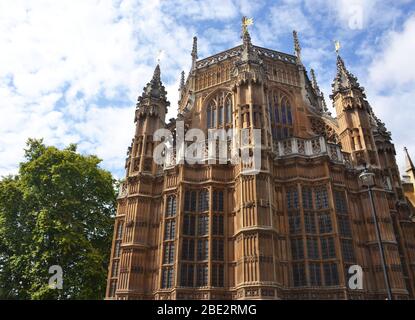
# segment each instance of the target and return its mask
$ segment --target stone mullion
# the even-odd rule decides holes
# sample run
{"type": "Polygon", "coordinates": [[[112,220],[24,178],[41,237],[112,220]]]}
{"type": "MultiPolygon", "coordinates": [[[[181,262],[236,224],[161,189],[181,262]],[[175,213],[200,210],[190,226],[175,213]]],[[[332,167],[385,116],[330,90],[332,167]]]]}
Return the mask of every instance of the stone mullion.
{"type": "MultiPolygon", "coordinates": [[[[147,117],[149,116],[147,115],[144,116],[146,117],[143,125],[142,136],[143,137],[142,140],[141,153],[139,156],[140,161],[139,168],[139,172],[143,172],[144,160],[146,154],[147,146],[147,131],[148,123],[149,119],[147,117]]],[[[134,170],[134,162],[132,166],[133,172],[134,170]]]]}
{"type": "Polygon", "coordinates": [[[344,266],[345,266],[343,258],[343,254],[341,244],[340,234],[338,226],[337,215],[335,209],[334,194],[334,190],[331,181],[327,185],[327,191],[328,195],[329,205],[330,214],[332,218],[332,226],[333,230],[332,232],[334,236],[336,255],[336,262],[338,266],[338,271],[339,285],[345,287],[345,295],[346,293],[346,283],[347,285],[345,270],[344,266]]]}
{"type": "MultiPolygon", "coordinates": [[[[273,272],[273,282],[277,282],[276,273],[276,263],[275,248],[274,237],[277,232],[275,229],[273,217],[273,199],[272,192],[273,190],[271,180],[271,175],[269,174],[267,175],[268,193],[268,201],[270,220],[270,226],[272,230],[271,236],[272,246],[272,252],[273,272]]],[[[271,164],[269,164],[268,170],[272,169],[271,168],[271,164]]]]}
{"type": "Polygon", "coordinates": [[[268,149],[269,145],[268,136],[268,132],[266,124],[266,119],[267,119],[269,114],[266,111],[266,100],[265,89],[263,84],[261,84],[261,93],[262,101],[261,105],[262,113],[262,118],[263,130],[265,134],[264,144],[268,149]]]}
{"type": "Polygon", "coordinates": [[[253,143],[253,139],[254,135],[253,132],[255,125],[253,121],[254,120],[253,115],[254,109],[252,95],[252,85],[249,81],[248,88],[248,93],[249,101],[248,99],[249,109],[250,127],[249,129],[250,133],[250,144],[249,142],[250,148],[253,143]]]}
{"type": "Polygon", "coordinates": [[[316,229],[316,233],[315,236],[317,240],[318,249],[319,261],[318,261],[320,272],[320,282],[322,286],[324,282],[324,261],[322,255],[321,245],[321,241],[322,235],[320,234],[319,219],[319,211],[317,211],[316,200],[315,201],[316,196],[315,191],[315,184],[308,186],[310,189],[311,194],[312,206],[309,210],[311,210],[315,225],[316,229]]]}
{"type": "Polygon", "coordinates": [[[165,243],[166,245],[165,236],[166,215],[166,210],[167,206],[166,204],[167,200],[167,196],[165,194],[163,197],[163,202],[164,206],[162,206],[161,210],[162,210],[161,229],[159,235],[159,247],[160,251],[159,258],[159,274],[158,289],[162,289],[162,281],[163,267],[164,253],[165,255],[164,248],[165,243]]]}
{"type": "Polygon", "coordinates": [[[224,244],[223,271],[223,286],[224,288],[228,288],[230,287],[229,283],[230,281],[228,273],[228,267],[229,263],[228,258],[229,254],[228,253],[228,214],[231,208],[230,209],[229,203],[230,205],[229,197],[228,188],[225,188],[224,193],[224,200],[227,199],[224,202],[223,219],[223,238],[224,244]]]}
{"type": "Polygon", "coordinates": [[[180,287],[181,275],[181,265],[179,264],[180,254],[182,250],[182,238],[183,240],[182,231],[182,226],[184,214],[184,200],[185,194],[184,185],[180,184],[176,191],[176,224],[175,245],[175,257],[174,266],[176,267],[175,276],[175,288],[180,287]]]}
{"type": "Polygon", "coordinates": [[[208,261],[208,282],[207,284],[211,289],[212,285],[212,242],[213,244],[212,235],[213,215],[213,186],[209,186],[211,187],[208,187],[209,197],[208,216],[209,220],[208,227],[208,244],[209,248],[208,261]]]}
{"type": "Polygon", "coordinates": [[[392,266],[395,262],[393,256],[397,257],[395,253],[394,255],[389,248],[393,246],[397,251],[399,256],[399,252],[397,244],[390,244],[384,242],[397,242],[397,240],[393,228],[393,223],[391,215],[389,210],[389,206],[387,202],[385,192],[384,190],[378,190],[378,195],[383,194],[385,197],[377,197],[381,200],[375,203],[379,206],[377,212],[381,214],[377,215],[379,223],[381,234],[382,241],[384,245],[385,258],[387,266],[387,271],[389,276],[392,292],[397,289],[396,282],[396,272],[392,271],[392,266]],[[389,223],[382,221],[387,218],[391,222],[389,223]],[[383,218],[381,217],[383,212],[383,218]]]}
{"type": "MultiPolygon", "coordinates": [[[[127,279],[126,284],[127,282],[126,289],[130,292],[132,272],[132,265],[133,255],[134,253],[132,248],[129,248],[126,256],[128,257],[127,262],[126,268],[127,270],[127,279]]],[[[134,204],[134,208],[133,212],[130,217],[133,217],[133,221],[136,221],[137,214],[139,205],[139,201],[137,199],[134,204]]],[[[137,230],[138,229],[134,226],[130,227],[132,228],[131,240],[130,244],[134,244],[135,242],[135,234],[137,230]]]]}
{"type": "MultiPolygon", "coordinates": [[[[406,269],[406,274],[409,279],[409,281],[404,281],[405,285],[409,284],[410,288],[409,289],[413,295],[414,291],[415,293],[415,285],[413,269],[411,271],[411,265],[406,262],[411,260],[409,258],[408,248],[405,243],[404,232],[401,223],[397,218],[398,217],[393,217],[391,218],[395,220],[395,224],[398,231],[397,231],[401,236],[398,240],[398,247],[403,248],[397,252],[403,251],[399,258],[401,258],[401,255],[404,256],[405,260],[400,259],[401,263],[403,269],[406,269]]],[[[403,270],[402,270],[401,274],[403,275],[403,270]]]]}
{"type": "MultiPolygon", "coordinates": [[[[347,237],[352,241],[352,247],[354,258],[354,259],[353,263],[358,264],[359,261],[357,252],[356,247],[357,249],[356,240],[356,234],[354,231],[354,223],[352,217],[351,203],[352,203],[348,193],[342,186],[341,191],[343,193],[346,204],[346,211],[347,221],[348,221],[351,234],[351,237],[347,237]]],[[[348,282],[348,274],[344,269],[345,281],[345,285],[347,288],[348,282]]],[[[336,218],[338,218],[338,214],[339,214],[336,209],[336,206],[332,207],[334,208],[336,218]]],[[[333,187],[333,201],[335,204],[334,195],[334,191],[335,189],[333,187]]],[[[343,266],[343,270],[345,265],[345,261],[342,262],[343,266]]],[[[360,265],[363,269],[364,267],[361,263],[360,265]]],[[[340,221],[337,221],[337,226],[339,222],[340,221]]],[[[343,255],[341,255],[341,256],[343,260],[343,255]]],[[[359,249],[359,253],[360,255],[360,251],[359,249]]],[[[353,214],[354,216],[354,211],[353,214]]],[[[339,232],[340,234],[340,229],[339,232]]]]}
{"type": "MultiPolygon", "coordinates": [[[[120,222],[120,218],[116,217],[113,230],[113,236],[111,248],[110,262],[107,274],[107,280],[106,297],[109,297],[109,296],[111,288],[111,282],[114,281],[112,274],[113,266],[115,257],[114,258],[115,250],[115,244],[117,240],[117,234],[118,226],[120,222]]],[[[119,270],[116,278],[117,284],[118,286],[119,271],[119,270]]],[[[119,208],[119,204],[118,202],[117,211],[118,213],[119,208]]],[[[120,262],[118,265],[118,269],[120,268],[120,262]]],[[[118,261],[120,261],[120,259],[118,256],[118,261]]],[[[115,295],[114,297],[110,297],[110,298],[115,298],[115,295]]]]}
{"type": "Polygon", "coordinates": [[[310,265],[308,254],[308,243],[306,230],[305,221],[305,212],[303,207],[302,190],[301,186],[297,181],[296,186],[296,187],[298,194],[298,208],[300,216],[302,228],[303,250],[303,254],[304,258],[303,260],[304,264],[304,268],[306,280],[307,285],[311,284],[311,280],[309,270],[309,263],[310,265]]]}
{"type": "MultiPolygon", "coordinates": [[[[244,178],[241,174],[239,178],[240,180],[240,210],[240,229],[243,229],[245,225],[245,221],[244,214],[245,216],[244,199],[244,191],[243,189],[245,186],[244,178]]],[[[245,282],[245,252],[245,239],[243,231],[240,235],[242,239],[242,245],[240,257],[242,266],[241,265],[241,269],[242,279],[240,279],[242,284],[245,282]]],[[[241,230],[237,230],[238,234],[241,230]]]]}
{"type": "Polygon", "coordinates": [[[288,283],[289,285],[292,281],[292,276],[293,258],[291,252],[292,252],[291,245],[291,237],[290,226],[288,209],[286,201],[286,186],[282,185],[281,189],[282,209],[285,222],[286,232],[287,236],[286,237],[286,258],[288,266],[290,266],[288,272],[288,283]]]}

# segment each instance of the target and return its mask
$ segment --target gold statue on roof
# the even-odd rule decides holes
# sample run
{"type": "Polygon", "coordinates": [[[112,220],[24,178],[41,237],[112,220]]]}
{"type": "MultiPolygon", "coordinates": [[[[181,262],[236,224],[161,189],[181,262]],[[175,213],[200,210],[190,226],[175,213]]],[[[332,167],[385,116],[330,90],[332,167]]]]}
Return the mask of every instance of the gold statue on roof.
{"type": "Polygon", "coordinates": [[[242,19],[242,31],[244,35],[248,30],[247,27],[253,24],[253,18],[247,18],[245,15],[242,19]]]}
{"type": "Polygon", "coordinates": [[[335,50],[338,55],[339,53],[339,51],[341,47],[340,42],[337,40],[333,41],[335,42],[335,50]]]}

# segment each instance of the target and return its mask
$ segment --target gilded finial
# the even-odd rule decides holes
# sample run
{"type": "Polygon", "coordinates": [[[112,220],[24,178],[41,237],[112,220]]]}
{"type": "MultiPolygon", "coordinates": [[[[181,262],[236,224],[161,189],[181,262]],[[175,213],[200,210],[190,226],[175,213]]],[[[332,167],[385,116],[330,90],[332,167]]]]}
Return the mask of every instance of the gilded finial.
{"type": "Polygon", "coordinates": [[[246,33],[248,33],[248,26],[252,25],[254,21],[253,22],[253,18],[248,18],[245,16],[243,16],[242,19],[242,36],[246,33]]]}
{"type": "Polygon", "coordinates": [[[339,55],[339,51],[341,47],[341,45],[339,41],[337,40],[333,41],[335,42],[335,50],[337,55],[339,55]]]}
{"type": "Polygon", "coordinates": [[[248,26],[253,24],[253,20],[252,18],[248,18],[245,16],[243,17],[242,18],[242,32],[241,37],[243,41],[243,44],[244,48],[249,48],[252,46],[251,42],[251,38],[249,33],[248,30],[248,26]]]}

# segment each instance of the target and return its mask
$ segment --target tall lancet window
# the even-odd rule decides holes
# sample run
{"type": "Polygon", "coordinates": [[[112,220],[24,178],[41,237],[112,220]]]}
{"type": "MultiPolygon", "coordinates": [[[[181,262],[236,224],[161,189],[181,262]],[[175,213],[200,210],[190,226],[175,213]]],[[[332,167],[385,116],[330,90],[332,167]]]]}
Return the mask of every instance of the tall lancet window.
{"type": "Polygon", "coordinates": [[[219,105],[218,118],[218,125],[221,126],[223,125],[223,111],[224,109],[222,105],[220,107],[219,105]]]}
{"type": "Polygon", "coordinates": [[[232,123],[232,102],[230,97],[229,95],[226,99],[225,103],[226,115],[226,123],[232,123]]]}
{"type": "Polygon", "coordinates": [[[286,116],[286,106],[285,104],[281,106],[281,112],[282,124],[286,124],[287,123],[286,119],[287,121],[286,116]]]}
{"type": "Polygon", "coordinates": [[[278,123],[280,122],[280,118],[279,114],[280,110],[278,98],[278,94],[276,92],[272,97],[273,104],[275,117],[275,122],[278,123]]]}
{"type": "Polygon", "coordinates": [[[207,104],[206,111],[206,126],[208,129],[211,128],[230,127],[232,124],[232,104],[231,93],[224,91],[220,91],[209,100],[207,104]]]}
{"type": "Polygon", "coordinates": [[[282,102],[282,109],[284,112],[283,121],[285,121],[285,124],[292,125],[292,118],[291,107],[289,101],[286,97],[283,97],[282,102]],[[285,120],[284,118],[285,115],[285,120]]]}
{"type": "Polygon", "coordinates": [[[293,135],[293,118],[292,109],[290,101],[288,97],[282,93],[278,91],[271,91],[269,98],[269,109],[271,124],[271,128],[272,134],[274,141],[286,139],[293,135]]]}
{"type": "Polygon", "coordinates": [[[206,114],[207,128],[211,128],[212,126],[211,118],[212,112],[210,104],[207,108],[206,114]]]}
{"type": "Polygon", "coordinates": [[[217,115],[216,105],[213,109],[212,116],[212,126],[213,128],[217,127],[217,123],[216,119],[217,115]]]}

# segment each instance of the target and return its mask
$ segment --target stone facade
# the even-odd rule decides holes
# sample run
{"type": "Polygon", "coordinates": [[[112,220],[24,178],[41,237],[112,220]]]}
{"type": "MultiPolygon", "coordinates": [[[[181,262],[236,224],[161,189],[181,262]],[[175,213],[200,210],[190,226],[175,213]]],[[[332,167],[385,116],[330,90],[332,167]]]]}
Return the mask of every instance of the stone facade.
{"type": "Polygon", "coordinates": [[[136,131],[126,159],[126,178],[120,189],[108,278],[107,299],[385,299],[386,293],[367,189],[360,184],[358,176],[366,164],[376,174],[373,191],[394,299],[414,299],[415,271],[415,224],[412,220],[414,210],[405,197],[395,157],[395,151],[390,134],[376,116],[355,76],[348,71],[342,58],[338,56],[332,95],[336,117],[329,113],[313,71],[309,75],[301,61],[301,49],[296,32],[294,36],[295,56],[252,45],[248,31],[243,28],[241,45],[198,61],[196,37],[192,52],[192,67],[187,77],[182,74],[178,117],[167,123],[165,118],[169,104],[160,77],[160,67],[156,67],[153,77],[138,100],[135,119],[136,131]],[[242,174],[241,164],[176,164],[171,161],[159,166],[152,159],[154,149],[159,143],[152,138],[155,130],[162,128],[174,130],[178,120],[184,121],[185,130],[200,128],[207,132],[209,128],[244,128],[261,130],[261,144],[249,147],[261,149],[261,169],[258,174],[248,175],[242,174]],[[357,264],[363,268],[363,289],[349,289],[348,284],[348,267],[357,264]]]}
{"type": "Polygon", "coordinates": [[[408,204],[413,208],[415,208],[415,167],[410,156],[408,151],[406,147],[404,149],[405,152],[406,162],[405,174],[402,177],[402,184],[405,196],[408,200],[408,204]]]}

